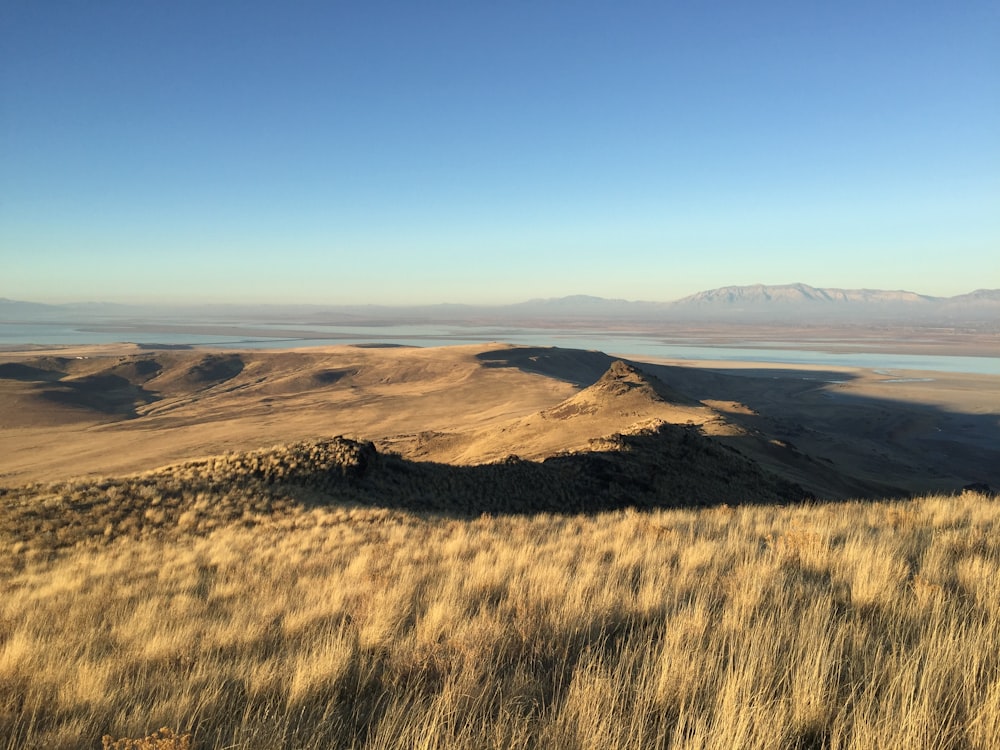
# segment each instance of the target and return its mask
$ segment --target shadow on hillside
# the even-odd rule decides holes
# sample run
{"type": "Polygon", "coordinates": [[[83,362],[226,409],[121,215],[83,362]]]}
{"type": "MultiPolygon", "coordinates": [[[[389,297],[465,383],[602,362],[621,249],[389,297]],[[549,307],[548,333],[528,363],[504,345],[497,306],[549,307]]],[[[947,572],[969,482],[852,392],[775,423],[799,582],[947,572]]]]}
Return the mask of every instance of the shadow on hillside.
{"type": "MultiPolygon", "coordinates": [[[[842,486],[857,497],[870,497],[955,491],[970,483],[983,483],[1000,488],[1000,415],[964,413],[895,396],[893,380],[872,384],[873,388],[885,387],[885,396],[852,393],[840,386],[858,378],[850,373],[821,370],[758,368],[693,368],[642,364],[638,366],[698,400],[732,401],[748,406],[752,414],[728,413],[727,418],[795,449],[784,457],[794,459],[794,452],[811,457],[828,478],[813,484],[794,468],[782,474],[826,497],[821,484],[838,484],[830,470],[850,481],[842,486]]],[[[760,455],[753,455],[766,466],[776,467],[760,455]]]]}
{"type": "Polygon", "coordinates": [[[486,368],[516,368],[528,373],[559,379],[583,387],[591,386],[605,374],[613,362],[621,360],[700,400],[727,398],[718,393],[719,389],[740,391],[739,383],[749,378],[761,381],[793,381],[807,387],[825,383],[846,382],[856,377],[849,373],[821,369],[777,368],[770,367],[752,368],[700,367],[657,364],[614,356],[598,351],[588,351],[555,347],[513,347],[506,349],[483,352],[476,355],[486,368]]]}
{"type": "Polygon", "coordinates": [[[593,451],[560,455],[540,461],[528,461],[512,455],[500,462],[476,465],[455,465],[409,460],[394,454],[379,454],[373,445],[339,438],[314,444],[298,444],[266,452],[232,456],[223,462],[215,461],[208,472],[193,472],[220,485],[248,480],[267,486],[297,486],[318,491],[312,502],[326,503],[344,498],[370,505],[406,510],[475,515],[486,513],[593,513],[624,508],[682,507],[721,504],[783,504],[812,498],[805,489],[764,470],[735,449],[704,436],[694,427],[663,424],[657,428],[630,435],[613,435],[592,444],[593,451]]]}
{"type": "Polygon", "coordinates": [[[416,462],[391,454],[378,454],[373,444],[339,438],[194,461],[135,476],[75,481],[0,490],[0,536],[55,549],[85,541],[215,529],[228,524],[254,525],[324,507],[368,507],[465,518],[486,514],[595,513],[632,507],[638,509],[696,507],[724,504],[787,504],[811,498],[803,489],[766,472],[734,450],[701,436],[695,429],[668,425],[640,435],[614,436],[594,452],[557,456],[538,463],[511,457],[500,463],[470,466],[416,462]]]}
{"type": "Polygon", "coordinates": [[[668,425],[644,434],[613,436],[602,450],[554,456],[539,462],[522,460],[513,455],[499,463],[465,466],[410,461],[394,455],[382,455],[360,480],[354,480],[355,497],[364,503],[400,509],[461,515],[553,513],[597,513],[631,507],[640,509],[708,506],[722,504],[784,504],[813,499],[805,489],[765,471],[733,449],[706,438],[691,428],[668,425]]]}
{"type": "MultiPolygon", "coordinates": [[[[911,494],[954,491],[974,482],[1000,488],[1000,418],[994,414],[969,414],[893,397],[892,379],[887,379],[885,397],[848,393],[838,386],[858,379],[853,373],[821,368],[727,367],[724,363],[711,367],[680,366],[624,360],[675,390],[698,401],[711,401],[726,417],[757,437],[718,438],[766,468],[826,499],[854,497],[903,497],[911,494]],[[728,412],[721,402],[735,404],[728,412]]],[[[527,372],[554,377],[586,388],[598,380],[616,358],[603,353],[543,347],[515,347],[478,354],[487,367],[514,367],[527,372]]]]}
{"type": "Polygon", "coordinates": [[[583,387],[591,385],[601,378],[613,362],[619,359],[598,351],[589,351],[551,347],[512,347],[508,349],[481,352],[475,356],[487,368],[515,368],[531,374],[536,374],[561,380],[583,387]]]}
{"type": "MultiPolygon", "coordinates": [[[[346,501],[376,507],[461,516],[486,514],[595,513],[632,507],[641,509],[750,504],[785,504],[815,500],[832,501],[862,497],[903,499],[911,495],[910,487],[898,486],[876,474],[874,480],[845,477],[839,467],[781,442],[762,441],[770,455],[762,455],[750,444],[762,442],[750,436],[724,441],[702,435],[697,426],[664,425],[631,435],[613,435],[593,443],[592,451],[555,456],[541,461],[525,461],[513,455],[498,463],[466,466],[414,461],[392,454],[379,454],[372,444],[339,439],[217,459],[208,470],[190,472],[193,492],[207,492],[213,487],[245,486],[251,493],[289,493],[304,505],[326,505],[346,501]],[[796,470],[826,483],[826,492],[812,493],[811,487],[794,481],[796,470]],[[774,464],[785,470],[773,471],[774,464]]],[[[992,476],[973,474],[919,489],[923,492],[957,491],[974,481],[997,486],[992,476]]],[[[993,448],[993,459],[1000,458],[1000,448],[993,448]]]]}
{"type": "Polygon", "coordinates": [[[0,363],[0,379],[6,379],[27,382],[47,382],[58,381],[67,374],[65,372],[54,370],[44,369],[16,362],[0,363]]]}
{"type": "Polygon", "coordinates": [[[215,385],[233,378],[242,372],[245,367],[245,362],[239,354],[211,354],[206,356],[188,369],[187,378],[191,383],[199,385],[215,385]]]}
{"type": "MultiPolygon", "coordinates": [[[[373,445],[340,438],[204,459],[130,477],[84,480],[0,490],[0,537],[31,543],[34,547],[56,549],[88,540],[108,541],[118,537],[143,538],[151,534],[207,533],[231,524],[248,527],[288,518],[294,526],[307,517],[302,512],[323,508],[356,507],[423,513],[460,519],[483,515],[562,514],[592,514],[629,508],[644,510],[741,505],[783,505],[838,497],[815,497],[800,485],[783,479],[731,446],[700,434],[696,428],[666,424],[639,434],[612,436],[594,445],[595,451],[556,456],[537,463],[512,456],[495,464],[459,466],[408,460],[393,454],[379,454],[373,445]]],[[[906,491],[880,493],[878,497],[907,497],[906,491]]]]}
{"type": "Polygon", "coordinates": [[[118,375],[101,374],[88,376],[73,380],[60,380],[50,387],[43,387],[39,394],[42,398],[61,405],[92,410],[103,414],[129,418],[138,417],[137,409],[138,405],[146,405],[160,400],[160,396],[141,387],[118,375]]]}

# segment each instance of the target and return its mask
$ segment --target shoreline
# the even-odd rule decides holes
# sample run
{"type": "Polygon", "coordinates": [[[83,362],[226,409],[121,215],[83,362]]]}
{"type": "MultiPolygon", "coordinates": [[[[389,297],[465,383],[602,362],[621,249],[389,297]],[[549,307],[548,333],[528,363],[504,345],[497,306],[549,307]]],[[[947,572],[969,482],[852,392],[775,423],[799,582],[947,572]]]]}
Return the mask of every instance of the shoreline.
{"type": "Polygon", "coordinates": [[[701,336],[657,342],[635,335],[605,334],[599,339],[537,336],[483,339],[455,336],[445,341],[438,337],[411,336],[361,337],[336,341],[320,338],[291,341],[280,339],[205,343],[197,342],[133,342],[38,344],[0,344],[0,356],[12,358],[46,356],[94,356],[98,352],[105,354],[165,351],[236,352],[319,352],[371,347],[432,349],[501,344],[517,347],[576,349],[598,351],[639,361],[698,367],[809,369],[825,370],[852,369],[946,373],[963,373],[988,376],[1000,374],[1000,342],[993,346],[992,336],[982,345],[969,342],[945,344],[901,340],[884,345],[856,341],[818,347],[814,341],[710,341],[701,336]]]}
{"type": "Polygon", "coordinates": [[[134,321],[95,322],[0,321],[0,352],[31,351],[68,347],[136,344],[155,348],[190,347],[206,348],[292,349],[383,342],[426,347],[499,341],[536,346],[548,344],[562,347],[622,351],[640,351],[648,356],[671,356],[670,352],[658,355],[650,349],[698,348],[812,352],[829,356],[877,354],[890,355],[1000,358],[1000,327],[924,326],[917,324],[721,324],[709,322],[622,323],[617,321],[543,322],[488,321],[450,322],[388,320],[377,324],[288,322],[269,324],[263,321],[228,322],[134,321]]]}

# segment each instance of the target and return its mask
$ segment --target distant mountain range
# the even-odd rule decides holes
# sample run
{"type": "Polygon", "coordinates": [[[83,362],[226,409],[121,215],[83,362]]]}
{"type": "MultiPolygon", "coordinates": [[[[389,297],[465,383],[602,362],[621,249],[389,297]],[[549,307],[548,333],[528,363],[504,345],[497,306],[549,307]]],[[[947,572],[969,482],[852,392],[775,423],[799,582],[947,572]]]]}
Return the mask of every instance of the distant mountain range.
{"type": "Polygon", "coordinates": [[[798,283],[785,285],[759,285],[725,287],[698,293],[672,303],[673,311],[685,317],[700,317],[719,318],[742,316],[756,320],[784,317],[793,314],[805,320],[853,321],[865,319],[879,320],[950,321],[1000,321],[1000,290],[981,290],[951,297],[936,297],[903,290],[818,288],[798,283]]]}
{"type": "Polygon", "coordinates": [[[782,285],[729,286],[700,292],[672,302],[638,302],[582,296],[530,301],[517,306],[522,312],[574,314],[578,316],[601,315],[612,318],[691,320],[726,320],[756,322],[809,322],[904,321],[925,322],[936,319],[944,323],[960,321],[1000,321],[1000,289],[982,290],[951,297],[936,297],[903,290],[819,288],[800,283],[782,285]]]}
{"type": "Polygon", "coordinates": [[[727,286],[697,293],[672,302],[636,301],[581,295],[531,300],[517,304],[493,306],[452,304],[394,306],[380,305],[269,305],[225,304],[184,306],[89,303],[54,305],[0,299],[0,322],[103,321],[146,319],[169,320],[180,324],[194,319],[244,323],[248,321],[346,325],[382,324],[391,322],[464,323],[489,325],[562,323],[593,324],[610,321],[640,323],[700,320],[763,323],[910,322],[924,324],[981,323],[1000,324],[1000,289],[983,289],[951,297],[936,297],[903,290],[819,288],[797,283],[782,285],[727,286]]]}
{"type": "Polygon", "coordinates": [[[724,305],[825,304],[857,304],[872,305],[921,304],[932,303],[940,299],[903,290],[893,291],[864,289],[852,290],[829,288],[817,288],[800,283],[785,285],[774,285],[730,286],[701,292],[684,298],[674,303],[679,306],[702,305],[724,305]]]}

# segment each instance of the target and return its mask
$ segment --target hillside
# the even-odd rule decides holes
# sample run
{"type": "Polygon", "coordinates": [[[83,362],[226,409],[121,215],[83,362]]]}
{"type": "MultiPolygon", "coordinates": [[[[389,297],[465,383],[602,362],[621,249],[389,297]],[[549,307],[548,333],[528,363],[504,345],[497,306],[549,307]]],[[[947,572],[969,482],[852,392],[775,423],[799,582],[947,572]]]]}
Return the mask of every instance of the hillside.
{"type": "Polygon", "coordinates": [[[27,482],[133,474],[204,457],[345,436],[407,460],[469,467],[500,462],[513,455],[534,464],[569,454],[592,452],[611,436],[683,430],[735,451],[764,471],[821,498],[878,497],[958,489],[972,482],[1000,486],[1000,383],[994,378],[936,373],[932,378],[896,378],[875,372],[750,368],[707,369],[621,361],[600,352],[497,344],[436,349],[340,347],[319,350],[221,352],[115,346],[0,355],[0,486],[14,487],[27,482]]]}
{"type": "MultiPolygon", "coordinates": [[[[745,504],[797,502],[811,497],[805,490],[757,467],[753,462],[691,429],[661,424],[633,434],[608,436],[585,451],[532,462],[512,457],[496,463],[465,466],[410,461],[393,454],[380,454],[374,445],[342,438],[211,457],[131,476],[39,484],[0,490],[0,534],[6,547],[28,549],[39,546],[56,549],[94,540],[164,538],[189,533],[207,533],[234,523],[246,527],[288,519],[307,509],[363,506],[471,518],[482,514],[593,513],[625,508],[694,507],[728,502],[745,504]]],[[[16,555],[6,563],[18,565],[16,555]]]]}
{"type": "MultiPolygon", "coordinates": [[[[42,526],[8,546],[0,570],[0,733],[12,747],[110,747],[340,750],[566,748],[704,747],[745,749],[950,747],[959,735],[969,750],[992,750],[1000,739],[998,570],[1000,515],[996,501],[973,493],[907,501],[613,512],[590,515],[551,513],[465,517],[359,506],[288,501],[288,485],[270,484],[270,496],[254,494],[272,468],[292,466],[261,455],[244,455],[184,469],[207,482],[207,493],[188,499],[165,493],[180,467],[126,484],[116,481],[42,490],[14,518],[42,526]],[[262,469],[262,475],[224,501],[224,488],[262,469]]],[[[10,495],[0,498],[0,530],[10,529],[10,495]]],[[[336,472],[333,485],[366,480],[336,472]]],[[[359,456],[344,455],[339,466],[356,467],[359,456]]],[[[354,446],[334,442],[332,455],[354,446]]]]}
{"type": "Polygon", "coordinates": [[[673,390],[654,375],[647,374],[634,366],[602,355],[601,366],[608,368],[596,381],[561,402],[531,414],[472,430],[422,431],[417,434],[392,436],[383,441],[387,446],[414,458],[457,464],[471,464],[498,460],[512,454],[528,459],[539,460],[565,452],[587,450],[594,441],[620,431],[630,432],[662,424],[718,427],[725,421],[719,412],[673,390]]]}
{"type": "Polygon", "coordinates": [[[703,747],[781,750],[795,748],[951,747],[991,750],[1000,740],[997,574],[1000,507],[989,490],[957,492],[963,481],[995,482],[1000,459],[997,378],[967,376],[901,379],[859,370],[788,370],[764,366],[684,367],[619,360],[595,351],[498,345],[429,350],[344,347],[297,352],[154,350],[122,346],[8,354],[0,359],[0,620],[0,733],[13,748],[142,747],[209,749],[578,748],[703,747]],[[948,491],[907,501],[851,500],[855,488],[870,499],[937,485],[948,491]]]}

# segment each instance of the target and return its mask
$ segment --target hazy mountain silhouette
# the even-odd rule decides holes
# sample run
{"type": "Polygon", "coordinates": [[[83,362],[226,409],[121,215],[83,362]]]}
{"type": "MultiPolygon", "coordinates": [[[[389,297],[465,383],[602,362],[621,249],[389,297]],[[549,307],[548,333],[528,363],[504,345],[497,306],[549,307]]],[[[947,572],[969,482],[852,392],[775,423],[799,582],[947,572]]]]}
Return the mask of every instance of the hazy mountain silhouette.
{"type": "Polygon", "coordinates": [[[936,297],[905,290],[853,289],[815,287],[802,283],[773,285],[761,284],[723,287],[702,291],[675,301],[633,301],[580,294],[554,298],[539,298],[508,305],[441,304],[396,306],[378,305],[230,305],[156,306],[85,303],[55,305],[0,299],[0,322],[61,321],[78,323],[85,322],[141,321],[166,317],[178,324],[236,318],[246,322],[277,322],[340,325],[402,323],[534,324],[575,322],[593,324],[610,321],[633,322],[668,322],[672,320],[701,320],[752,322],[788,322],[790,318],[798,322],[856,322],[865,320],[921,322],[940,321],[995,321],[1000,319],[1000,290],[982,289],[951,297],[936,297]]]}

